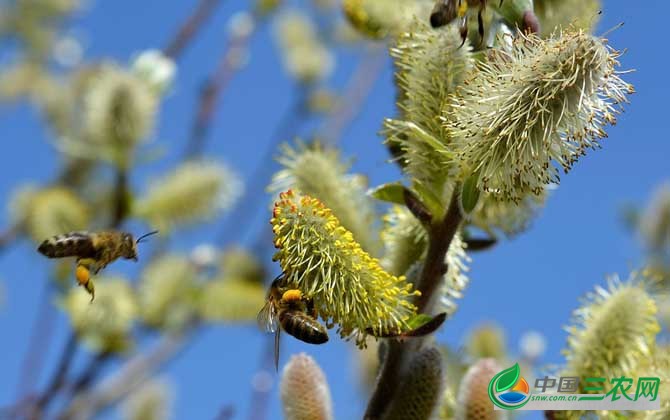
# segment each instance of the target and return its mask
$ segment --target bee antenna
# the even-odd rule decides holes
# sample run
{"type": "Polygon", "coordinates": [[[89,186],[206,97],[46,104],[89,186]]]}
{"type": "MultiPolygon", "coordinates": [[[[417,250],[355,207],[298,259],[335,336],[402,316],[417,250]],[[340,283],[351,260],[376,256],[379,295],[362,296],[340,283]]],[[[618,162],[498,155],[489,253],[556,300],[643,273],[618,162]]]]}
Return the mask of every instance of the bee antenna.
{"type": "Polygon", "coordinates": [[[616,30],[617,30],[623,26],[624,26],[624,22],[620,22],[620,23],[609,29],[602,34],[601,33],[600,38],[604,38],[605,37],[616,30]]]}
{"type": "Polygon", "coordinates": [[[136,240],[137,245],[138,244],[142,242],[142,240],[152,235],[159,233],[159,231],[157,230],[153,231],[152,231],[141,236],[136,240]]]}

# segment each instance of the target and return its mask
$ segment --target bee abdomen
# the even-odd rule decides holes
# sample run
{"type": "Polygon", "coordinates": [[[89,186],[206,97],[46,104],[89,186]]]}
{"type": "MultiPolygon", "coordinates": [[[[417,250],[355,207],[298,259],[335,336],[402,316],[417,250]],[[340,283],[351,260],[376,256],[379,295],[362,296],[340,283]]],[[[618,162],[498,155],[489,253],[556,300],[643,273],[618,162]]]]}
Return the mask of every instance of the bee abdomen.
{"type": "Polygon", "coordinates": [[[90,235],[80,232],[74,232],[55,236],[44,241],[38,246],[38,252],[50,258],[59,258],[75,256],[82,258],[92,258],[95,254],[95,250],[90,235]]]}
{"type": "Polygon", "coordinates": [[[282,327],[287,333],[304,342],[312,344],[323,344],[329,340],[326,328],[316,320],[300,311],[294,310],[287,310],[281,312],[279,315],[279,320],[282,327]]]}

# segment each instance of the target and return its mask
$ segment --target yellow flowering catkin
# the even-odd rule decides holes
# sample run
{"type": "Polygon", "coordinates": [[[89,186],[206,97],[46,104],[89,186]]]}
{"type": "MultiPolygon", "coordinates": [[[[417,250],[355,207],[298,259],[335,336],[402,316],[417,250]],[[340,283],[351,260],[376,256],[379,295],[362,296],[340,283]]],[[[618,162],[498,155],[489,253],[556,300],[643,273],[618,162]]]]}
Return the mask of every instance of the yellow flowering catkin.
{"type": "Polygon", "coordinates": [[[398,333],[408,328],[406,322],[416,312],[416,308],[410,301],[411,297],[420,294],[402,277],[396,277],[383,270],[378,260],[363,251],[350,232],[341,226],[339,221],[325,205],[316,199],[289,190],[281,194],[275,205],[271,222],[275,236],[274,243],[278,251],[273,258],[281,264],[287,283],[299,289],[314,300],[315,307],[321,316],[329,325],[338,324],[341,337],[354,335],[359,346],[363,345],[368,332],[375,336],[398,333]]]}
{"type": "Polygon", "coordinates": [[[299,142],[295,148],[285,144],[281,149],[282,153],[277,160],[284,167],[274,175],[269,190],[278,192],[290,189],[297,190],[318,199],[330,208],[343,226],[353,234],[355,238],[367,252],[374,254],[377,248],[377,236],[373,228],[374,224],[374,211],[371,198],[366,195],[367,183],[366,178],[360,174],[349,174],[349,164],[344,161],[337,150],[315,141],[309,144],[299,142]]]}

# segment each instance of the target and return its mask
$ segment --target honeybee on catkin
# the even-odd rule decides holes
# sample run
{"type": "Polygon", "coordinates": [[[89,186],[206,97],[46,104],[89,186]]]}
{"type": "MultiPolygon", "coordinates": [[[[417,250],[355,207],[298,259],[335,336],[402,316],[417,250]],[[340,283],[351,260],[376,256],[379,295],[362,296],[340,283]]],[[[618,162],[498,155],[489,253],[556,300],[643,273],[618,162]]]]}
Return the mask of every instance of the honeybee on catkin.
{"type": "Polygon", "coordinates": [[[43,241],[39,246],[37,251],[49,258],[57,258],[76,257],[75,275],[78,283],[91,294],[93,301],[95,294],[94,287],[90,274],[96,274],[112,262],[120,258],[137,261],[138,257],[137,245],[145,238],[159,232],[153,231],[141,236],[136,241],[131,233],[114,230],[94,232],[77,231],[54,236],[43,241]]]}
{"type": "Polygon", "coordinates": [[[275,344],[274,355],[275,367],[278,371],[279,353],[279,342],[281,330],[304,342],[312,344],[323,344],[329,340],[326,328],[316,320],[317,314],[314,308],[312,300],[304,295],[297,289],[292,289],[283,285],[283,276],[279,276],[273,282],[270,287],[265,305],[260,311],[257,318],[259,328],[267,332],[275,333],[275,344]]]}
{"type": "MultiPolygon", "coordinates": [[[[448,24],[457,19],[462,41],[461,47],[464,43],[468,35],[467,12],[469,7],[468,0],[437,0],[430,17],[430,23],[433,28],[437,28],[448,24]]],[[[483,14],[486,8],[487,0],[470,0],[470,5],[474,5],[478,4],[478,11],[477,15],[478,23],[478,30],[480,38],[480,44],[483,40],[484,34],[484,25],[483,14]]],[[[500,0],[500,6],[502,6],[503,0],[500,0]]]]}

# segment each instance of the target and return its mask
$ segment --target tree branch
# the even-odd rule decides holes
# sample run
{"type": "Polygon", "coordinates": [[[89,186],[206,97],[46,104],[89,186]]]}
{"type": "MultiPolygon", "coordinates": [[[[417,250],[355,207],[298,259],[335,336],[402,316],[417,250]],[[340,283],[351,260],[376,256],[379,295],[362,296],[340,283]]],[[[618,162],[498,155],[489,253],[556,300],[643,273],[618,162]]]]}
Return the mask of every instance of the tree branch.
{"type": "Polygon", "coordinates": [[[211,124],[213,115],[217,105],[225,89],[241,67],[239,62],[240,58],[248,48],[249,42],[256,31],[257,25],[254,25],[253,29],[238,36],[233,35],[228,39],[228,43],[221,56],[215,70],[207,79],[202,86],[196,111],[194,115],[189,140],[184,153],[186,158],[193,158],[202,154],[211,124]]]}
{"type": "MultiPolygon", "coordinates": [[[[446,213],[442,219],[431,225],[429,232],[429,245],[417,289],[422,293],[417,304],[419,314],[428,312],[435,293],[439,288],[447,268],[444,261],[450,244],[460,225],[462,218],[458,203],[460,186],[457,185],[452,196],[446,213]]],[[[405,366],[411,353],[420,348],[423,338],[414,338],[403,342],[391,340],[387,342],[389,347],[378,377],[376,387],[368,404],[364,418],[370,420],[376,420],[382,418],[400,383],[405,372],[405,366]]]]}
{"type": "Polygon", "coordinates": [[[359,114],[362,107],[369,96],[373,87],[385,65],[387,58],[386,50],[385,46],[372,46],[366,52],[360,63],[348,82],[343,95],[338,101],[334,111],[325,119],[317,131],[316,137],[323,139],[324,142],[333,144],[340,140],[345,131],[359,114]]]}
{"type": "Polygon", "coordinates": [[[132,392],[154,372],[175,355],[181,349],[189,337],[189,332],[195,331],[196,327],[191,326],[186,328],[186,332],[169,334],[161,338],[160,342],[151,350],[145,353],[140,353],[128,361],[123,367],[92,390],[80,394],[56,417],[60,419],[88,419],[94,414],[115,403],[132,392]]]}
{"type": "Polygon", "coordinates": [[[188,44],[194,37],[197,32],[201,29],[203,25],[213,13],[216,7],[221,1],[219,0],[200,0],[199,4],[193,12],[183,23],[172,39],[164,49],[163,53],[167,56],[173,59],[178,58],[188,44]]]}

